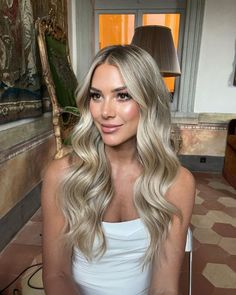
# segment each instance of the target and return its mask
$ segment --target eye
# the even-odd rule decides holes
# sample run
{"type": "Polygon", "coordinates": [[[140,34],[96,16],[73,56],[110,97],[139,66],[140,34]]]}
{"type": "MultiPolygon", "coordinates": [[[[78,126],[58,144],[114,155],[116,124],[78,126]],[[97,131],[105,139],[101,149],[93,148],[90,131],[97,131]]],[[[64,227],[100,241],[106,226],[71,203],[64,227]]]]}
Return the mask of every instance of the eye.
{"type": "Polygon", "coordinates": [[[90,92],[90,99],[94,100],[95,101],[99,100],[101,98],[101,94],[97,92],[90,92]]]}
{"type": "Polygon", "coordinates": [[[129,92],[121,92],[117,94],[117,96],[119,99],[120,100],[124,101],[132,99],[132,97],[127,93],[129,92]]]}

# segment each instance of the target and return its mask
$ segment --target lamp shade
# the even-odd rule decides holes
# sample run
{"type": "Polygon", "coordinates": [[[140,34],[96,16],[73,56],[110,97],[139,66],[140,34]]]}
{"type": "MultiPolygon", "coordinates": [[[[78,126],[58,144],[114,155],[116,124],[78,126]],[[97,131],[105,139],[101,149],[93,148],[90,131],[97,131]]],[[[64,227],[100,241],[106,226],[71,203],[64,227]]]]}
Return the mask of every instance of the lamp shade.
{"type": "Polygon", "coordinates": [[[163,26],[152,25],[150,26],[141,26],[136,28],[131,44],[138,46],[147,51],[155,60],[163,77],[170,77],[179,76],[181,73],[176,50],[174,44],[170,28],[163,26]]]}

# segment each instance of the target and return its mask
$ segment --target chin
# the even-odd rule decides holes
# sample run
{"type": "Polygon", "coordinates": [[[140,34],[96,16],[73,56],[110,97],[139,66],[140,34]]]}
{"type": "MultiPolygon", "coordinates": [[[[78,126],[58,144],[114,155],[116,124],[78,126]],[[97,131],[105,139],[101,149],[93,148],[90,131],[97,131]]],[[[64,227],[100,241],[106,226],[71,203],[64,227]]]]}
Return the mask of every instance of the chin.
{"type": "Polygon", "coordinates": [[[123,142],[118,142],[107,140],[103,140],[103,143],[108,146],[113,147],[119,146],[123,144],[123,142]]]}
{"type": "Polygon", "coordinates": [[[111,139],[104,137],[102,137],[102,139],[105,145],[112,147],[117,147],[121,146],[120,147],[124,145],[130,146],[131,145],[136,145],[136,137],[120,139],[113,139],[109,138],[111,139]]]}

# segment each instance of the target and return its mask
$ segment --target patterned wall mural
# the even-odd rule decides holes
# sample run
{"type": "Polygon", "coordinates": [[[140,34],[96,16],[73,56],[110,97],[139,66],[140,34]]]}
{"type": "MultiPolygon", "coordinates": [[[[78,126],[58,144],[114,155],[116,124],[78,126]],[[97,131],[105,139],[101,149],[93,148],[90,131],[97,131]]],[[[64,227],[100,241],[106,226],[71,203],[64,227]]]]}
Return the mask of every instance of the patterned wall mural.
{"type": "Polygon", "coordinates": [[[43,97],[46,97],[44,83],[42,82],[39,58],[37,48],[34,24],[35,20],[39,17],[47,16],[51,8],[55,11],[58,23],[65,29],[67,28],[66,9],[66,0],[49,0],[51,1],[39,0],[35,1],[31,0],[0,0],[0,124],[16,120],[23,118],[39,116],[43,114],[43,97]]]}

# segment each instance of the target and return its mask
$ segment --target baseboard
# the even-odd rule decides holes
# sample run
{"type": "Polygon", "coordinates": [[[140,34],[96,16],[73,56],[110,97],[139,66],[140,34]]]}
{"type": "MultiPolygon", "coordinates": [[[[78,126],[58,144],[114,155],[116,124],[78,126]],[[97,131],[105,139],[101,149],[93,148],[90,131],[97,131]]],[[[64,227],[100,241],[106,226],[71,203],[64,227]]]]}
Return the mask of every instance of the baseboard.
{"type": "Polygon", "coordinates": [[[191,171],[207,172],[222,173],[224,162],[224,157],[211,156],[197,155],[179,155],[179,159],[182,165],[191,171]]]}
{"type": "Polygon", "coordinates": [[[41,182],[29,193],[20,201],[19,201],[15,207],[10,210],[7,214],[0,219],[0,252],[8,244],[15,235],[24,225],[32,216],[37,210],[40,206],[40,202],[41,182]]]}

